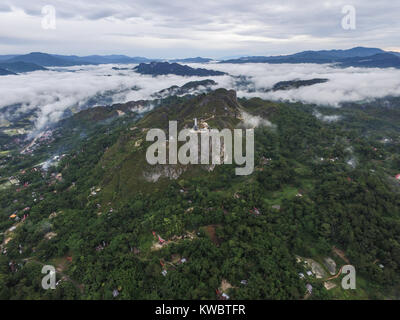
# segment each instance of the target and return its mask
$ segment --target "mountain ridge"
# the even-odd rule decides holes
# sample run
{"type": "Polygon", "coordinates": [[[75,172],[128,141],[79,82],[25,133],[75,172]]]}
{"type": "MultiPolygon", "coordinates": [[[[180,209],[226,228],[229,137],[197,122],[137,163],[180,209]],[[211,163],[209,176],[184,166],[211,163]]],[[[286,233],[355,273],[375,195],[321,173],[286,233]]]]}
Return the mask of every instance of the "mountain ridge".
{"type": "Polygon", "coordinates": [[[193,68],[186,65],[181,65],[177,63],[161,62],[152,62],[148,64],[142,63],[135,67],[133,70],[141,74],[154,75],[152,76],[173,74],[183,76],[218,76],[226,74],[220,71],[216,71],[202,68],[193,68]]]}
{"type": "Polygon", "coordinates": [[[342,67],[379,67],[384,68],[391,67],[400,68],[400,55],[393,52],[387,52],[378,48],[355,47],[347,50],[331,50],[309,51],[304,51],[290,55],[270,56],[253,56],[221,61],[219,63],[231,63],[235,64],[246,63],[271,63],[273,64],[290,63],[294,64],[299,63],[315,63],[319,64],[334,63],[342,67]],[[371,59],[368,63],[363,63],[366,57],[371,59]]]}

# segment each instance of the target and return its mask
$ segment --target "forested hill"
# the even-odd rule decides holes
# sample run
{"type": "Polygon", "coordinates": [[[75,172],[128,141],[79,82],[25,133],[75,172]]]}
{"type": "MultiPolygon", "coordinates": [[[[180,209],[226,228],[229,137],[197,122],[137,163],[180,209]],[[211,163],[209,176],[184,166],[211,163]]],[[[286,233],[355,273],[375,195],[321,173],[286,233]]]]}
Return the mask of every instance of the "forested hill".
{"type": "Polygon", "coordinates": [[[400,185],[395,177],[400,167],[400,155],[398,99],[361,105],[347,105],[337,111],[309,105],[272,102],[259,99],[237,99],[235,92],[221,89],[198,96],[171,97],[162,101],[144,101],[83,111],[64,121],[53,131],[51,143],[47,140],[31,154],[21,154],[19,149],[0,156],[3,166],[0,193],[0,225],[2,248],[0,259],[0,299],[219,299],[224,292],[232,299],[326,299],[397,298],[400,278],[400,185]],[[170,120],[178,120],[181,126],[192,126],[195,117],[216,128],[237,128],[250,118],[255,123],[256,167],[251,176],[235,176],[235,165],[221,165],[209,170],[196,166],[158,175],[159,179],[151,179],[151,170],[158,170],[145,163],[145,134],[149,128],[164,128],[170,120]],[[357,271],[357,290],[343,290],[340,285],[341,276],[328,281],[345,263],[354,265],[357,271]],[[41,268],[45,263],[57,267],[58,289],[46,291],[41,288],[41,268]],[[53,156],[62,153],[59,160],[45,170],[37,164],[53,156]],[[143,107],[152,105],[154,109],[142,117],[133,111],[139,105],[143,107]],[[312,295],[306,295],[306,283],[313,285],[312,295]]]}
{"type": "Polygon", "coordinates": [[[153,62],[149,63],[141,63],[133,69],[140,74],[152,75],[155,76],[160,75],[164,75],[173,74],[183,76],[220,76],[226,74],[220,71],[210,70],[202,68],[193,68],[186,65],[182,65],[177,63],[159,62],[153,62]]]}

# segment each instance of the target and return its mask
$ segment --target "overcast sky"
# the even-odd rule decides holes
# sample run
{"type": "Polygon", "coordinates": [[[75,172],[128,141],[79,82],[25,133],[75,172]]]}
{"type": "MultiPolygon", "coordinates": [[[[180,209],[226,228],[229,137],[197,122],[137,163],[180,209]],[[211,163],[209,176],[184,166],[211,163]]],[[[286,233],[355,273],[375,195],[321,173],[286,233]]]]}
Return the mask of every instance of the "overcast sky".
{"type": "Polygon", "coordinates": [[[165,58],[199,56],[216,58],[249,55],[270,55],[291,53],[311,49],[343,49],[359,46],[379,47],[384,49],[400,51],[400,0],[312,0],[270,0],[266,1],[250,0],[203,0],[199,1],[179,0],[89,0],[82,1],[59,0],[0,0],[0,54],[25,53],[36,51],[52,53],[85,55],[92,54],[124,54],[132,56],[160,57],[165,58]],[[346,5],[353,5],[356,10],[356,30],[346,30],[342,29],[342,8],[346,5]],[[56,29],[42,29],[42,7],[50,4],[56,8],[56,29]]]}

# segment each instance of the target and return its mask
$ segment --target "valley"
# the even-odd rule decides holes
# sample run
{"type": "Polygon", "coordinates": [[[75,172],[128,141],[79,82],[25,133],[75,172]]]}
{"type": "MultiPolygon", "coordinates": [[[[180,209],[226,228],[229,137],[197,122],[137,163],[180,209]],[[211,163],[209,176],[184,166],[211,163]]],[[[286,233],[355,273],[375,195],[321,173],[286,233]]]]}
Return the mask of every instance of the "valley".
{"type": "Polygon", "coordinates": [[[79,111],[55,124],[28,144],[23,133],[12,125],[8,128],[17,134],[4,136],[1,155],[0,224],[3,239],[0,260],[0,298],[8,299],[220,299],[223,292],[231,299],[315,299],[375,299],[398,298],[399,271],[400,183],[397,179],[400,157],[398,98],[387,98],[364,103],[348,103],[337,109],[310,104],[273,101],[256,98],[239,98],[233,90],[217,89],[198,94],[166,95],[162,99],[134,101],[79,111]],[[144,139],[149,128],[168,128],[169,121],[176,120],[179,127],[192,127],[194,118],[207,122],[210,127],[235,129],[246,123],[255,129],[255,171],[250,176],[235,176],[235,165],[206,166],[172,165],[162,171],[146,162],[145,152],[150,143],[144,139]],[[344,291],[340,286],[341,276],[327,279],[328,270],[324,263],[327,258],[335,262],[338,269],[349,261],[356,267],[359,291],[344,291]],[[57,290],[44,292],[40,288],[40,264],[30,262],[50,263],[65,259],[57,290]],[[316,262],[320,269],[314,269],[296,261],[297,255],[316,262]],[[338,115],[339,121],[325,121],[327,116],[338,115]],[[143,112],[136,111],[148,105],[155,106],[143,112]],[[306,295],[308,285],[312,285],[312,294],[306,295]],[[222,290],[221,282],[230,284],[222,290]],[[158,174],[157,180],[147,178],[158,174]],[[326,273],[321,280],[318,272],[326,273]],[[239,117],[244,111],[248,118],[239,117]]]}

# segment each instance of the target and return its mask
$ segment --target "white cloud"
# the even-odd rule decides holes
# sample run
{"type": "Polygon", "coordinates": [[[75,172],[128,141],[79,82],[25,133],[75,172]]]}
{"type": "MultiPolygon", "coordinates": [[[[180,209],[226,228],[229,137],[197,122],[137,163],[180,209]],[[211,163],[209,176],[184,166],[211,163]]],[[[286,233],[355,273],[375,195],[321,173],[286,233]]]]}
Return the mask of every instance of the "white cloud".
{"type": "MultiPolygon", "coordinates": [[[[276,100],[301,101],[307,103],[313,103],[322,105],[337,106],[342,102],[350,102],[368,100],[384,97],[390,95],[397,96],[400,92],[400,69],[358,68],[338,68],[331,65],[308,64],[216,64],[209,68],[227,72],[233,75],[245,75],[253,78],[255,92],[250,93],[245,90],[238,90],[238,96],[243,97],[260,97],[265,99],[276,100]],[[263,92],[263,89],[271,89],[274,84],[281,81],[285,81],[297,79],[306,80],[315,78],[325,78],[329,80],[328,82],[291,90],[281,90],[273,92],[263,92]]],[[[229,88],[234,89],[234,81],[228,83],[222,83],[229,88]]]]}
{"type": "Polygon", "coordinates": [[[241,116],[244,126],[247,127],[252,128],[256,128],[260,126],[271,127],[275,126],[269,121],[259,116],[255,116],[248,113],[244,111],[241,112],[241,116]]]}
{"type": "Polygon", "coordinates": [[[397,42],[400,26],[398,15],[400,5],[398,1],[352,0],[350,4],[354,5],[357,11],[357,28],[351,32],[341,29],[342,7],[350,3],[346,0],[327,1],[299,0],[249,0],[245,2],[237,0],[203,0],[201,4],[183,0],[162,1],[158,0],[115,0],[111,2],[106,0],[87,1],[45,0],[30,1],[26,0],[3,0],[4,4],[0,5],[0,38],[11,37],[10,41],[0,43],[0,50],[9,53],[33,51],[44,51],[58,53],[85,54],[98,53],[122,53],[155,57],[179,57],[193,55],[210,55],[214,57],[241,54],[276,54],[289,53],[307,49],[347,48],[361,45],[365,46],[394,47],[397,42]],[[41,8],[50,3],[57,9],[57,30],[46,31],[41,29],[41,8]]]}
{"type": "MultiPolygon", "coordinates": [[[[173,75],[154,77],[137,74],[132,69],[134,65],[125,66],[130,70],[113,70],[114,65],[102,65],[98,66],[79,66],[71,68],[57,68],[47,71],[40,71],[12,76],[4,76],[0,77],[0,118],[2,122],[10,118],[10,108],[7,113],[2,108],[12,105],[22,105],[11,110],[13,114],[34,111],[36,129],[42,129],[49,123],[53,123],[59,120],[66,109],[78,110],[96,105],[101,105],[146,99],[150,99],[152,94],[166,88],[176,85],[181,86],[190,81],[205,79],[198,77],[182,77],[173,75]],[[132,90],[137,86],[139,90],[132,90]]],[[[390,95],[399,95],[400,89],[400,70],[392,69],[374,69],[352,68],[341,69],[330,65],[302,64],[291,65],[285,64],[278,65],[262,64],[211,64],[206,65],[194,64],[193,67],[202,67],[227,72],[234,76],[245,75],[252,81],[251,88],[255,92],[248,92],[246,87],[236,88],[237,79],[228,75],[213,77],[207,77],[219,83],[213,89],[218,87],[237,90],[238,97],[259,97],[271,100],[288,100],[337,107],[343,102],[361,101],[384,97],[390,95]],[[311,79],[314,78],[328,78],[328,82],[291,90],[285,90],[264,92],[278,82],[297,79],[311,79]]],[[[261,119],[248,119],[254,125],[269,125],[261,119]]],[[[324,117],[324,121],[335,121],[335,117],[328,118],[324,117]]]]}
{"type": "MultiPolygon", "coordinates": [[[[132,69],[135,65],[123,65],[130,70],[112,70],[117,65],[103,65],[99,66],[81,66],[70,68],[57,68],[47,71],[39,71],[13,76],[0,76],[0,108],[13,105],[23,105],[13,109],[12,113],[25,113],[34,110],[36,118],[35,123],[36,129],[42,129],[46,124],[58,121],[66,109],[70,108],[77,110],[95,105],[105,105],[101,101],[108,101],[108,104],[147,99],[154,93],[174,85],[181,86],[189,81],[205,79],[198,77],[189,78],[171,75],[155,77],[136,74],[132,69]],[[132,90],[135,86],[139,90],[132,90]]],[[[6,118],[10,118],[10,114],[0,111],[6,118]]],[[[217,77],[210,77],[217,80],[217,77]]]]}
{"type": "Polygon", "coordinates": [[[341,118],[341,116],[339,115],[324,115],[317,111],[315,111],[314,114],[316,117],[318,119],[322,121],[330,123],[339,121],[341,118]]]}

